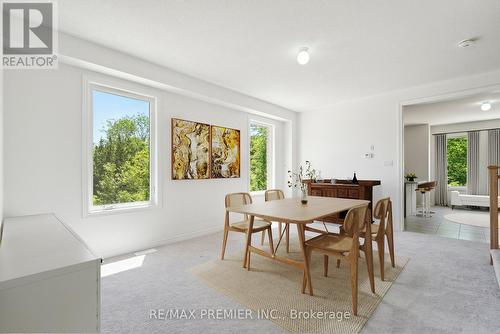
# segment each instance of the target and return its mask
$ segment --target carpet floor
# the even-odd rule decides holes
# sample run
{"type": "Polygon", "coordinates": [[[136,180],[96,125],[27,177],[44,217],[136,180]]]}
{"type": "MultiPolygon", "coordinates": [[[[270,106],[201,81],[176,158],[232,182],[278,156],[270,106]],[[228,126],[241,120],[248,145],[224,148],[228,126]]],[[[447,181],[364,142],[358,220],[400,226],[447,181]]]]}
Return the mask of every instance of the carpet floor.
{"type": "MultiPolygon", "coordinates": [[[[385,296],[363,328],[361,333],[487,333],[498,332],[500,325],[500,292],[489,260],[488,245],[483,243],[452,239],[410,232],[402,232],[395,235],[396,255],[407,257],[411,259],[385,296]]],[[[251,318],[239,319],[202,318],[201,314],[207,310],[237,310],[246,308],[209,286],[188,272],[191,268],[215,259],[219,256],[222,234],[218,233],[158,248],[158,252],[145,256],[143,266],[102,278],[101,302],[102,333],[286,333],[286,331],[269,320],[251,318]],[[183,310],[189,315],[189,310],[195,312],[195,319],[156,316],[160,310],[183,310]]],[[[231,254],[243,250],[243,235],[232,233],[229,237],[227,253],[231,254]]],[[[292,249],[297,249],[298,245],[292,245],[292,249]]],[[[258,242],[258,235],[253,242],[258,242]]]]}

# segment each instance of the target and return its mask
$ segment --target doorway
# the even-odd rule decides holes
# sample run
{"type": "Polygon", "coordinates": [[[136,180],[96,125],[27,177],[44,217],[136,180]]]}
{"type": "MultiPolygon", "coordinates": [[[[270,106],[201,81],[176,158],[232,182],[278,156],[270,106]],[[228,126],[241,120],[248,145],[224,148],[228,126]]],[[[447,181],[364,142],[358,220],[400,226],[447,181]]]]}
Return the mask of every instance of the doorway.
{"type": "Polygon", "coordinates": [[[428,234],[434,234],[444,237],[485,242],[489,241],[489,207],[487,177],[487,165],[500,163],[494,160],[490,150],[497,150],[500,146],[493,133],[500,131],[500,90],[496,87],[478,91],[434,99],[422,102],[403,105],[403,170],[405,178],[402,182],[404,201],[404,230],[428,234]]]}

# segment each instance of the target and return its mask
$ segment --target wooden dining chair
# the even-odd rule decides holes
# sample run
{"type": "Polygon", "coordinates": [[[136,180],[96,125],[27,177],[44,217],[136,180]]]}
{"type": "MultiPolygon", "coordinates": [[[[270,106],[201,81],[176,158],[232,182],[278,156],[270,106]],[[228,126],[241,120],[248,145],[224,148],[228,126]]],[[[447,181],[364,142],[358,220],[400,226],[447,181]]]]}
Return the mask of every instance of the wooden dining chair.
{"type": "MultiPolygon", "coordinates": [[[[371,224],[371,239],[377,243],[381,275],[381,280],[384,281],[384,275],[385,239],[387,239],[388,248],[392,267],[395,267],[394,250],[394,244],[392,206],[392,202],[389,197],[379,200],[376,204],[374,214],[375,219],[379,220],[379,224],[371,224]]],[[[366,231],[364,229],[360,234],[361,238],[366,238],[366,231]]]]}
{"type": "MultiPolygon", "coordinates": [[[[285,198],[283,191],[279,189],[273,189],[269,190],[265,190],[265,201],[280,200],[285,198]]],[[[285,224],[285,228],[284,233],[285,231],[286,247],[286,252],[289,253],[289,224],[287,223],[283,223],[285,224]]],[[[278,229],[280,238],[281,238],[282,232],[282,222],[278,222],[278,229]]],[[[261,245],[263,245],[265,238],[265,231],[263,231],[261,237],[261,245]]]]}
{"type": "MultiPolygon", "coordinates": [[[[360,231],[367,225],[366,216],[368,204],[355,207],[349,210],[345,218],[343,225],[344,233],[340,234],[329,233],[320,235],[306,241],[305,244],[307,258],[302,287],[304,292],[310,272],[309,266],[311,261],[311,255],[314,250],[324,255],[324,275],[328,276],[328,259],[330,255],[341,261],[347,261],[350,265],[350,271],[352,295],[352,304],[353,314],[357,316],[358,279],[358,263],[360,247],[360,231]]],[[[309,284],[310,294],[313,294],[311,281],[309,284]]]]}
{"type": "MultiPolygon", "coordinates": [[[[246,234],[248,230],[250,219],[249,215],[244,215],[242,221],[230,223],[230,217],[229,212],[226,211],[225,218],[223,239],[221,255],[221,260],[224,260],[224,258],[227,241],[229,231],[232,231],[246,234]]],[[[225,207],[238,206],[252,203],[252,197],[247,193],[232,193],[225,196],[225,207]]],[[[266,229],[270,240],[269,244],[272,254],[274,254],[274,250],[271,226],[271,222],[255,219],[254,220],[253,227],[251,233],[265,232],[266,229]]]]}

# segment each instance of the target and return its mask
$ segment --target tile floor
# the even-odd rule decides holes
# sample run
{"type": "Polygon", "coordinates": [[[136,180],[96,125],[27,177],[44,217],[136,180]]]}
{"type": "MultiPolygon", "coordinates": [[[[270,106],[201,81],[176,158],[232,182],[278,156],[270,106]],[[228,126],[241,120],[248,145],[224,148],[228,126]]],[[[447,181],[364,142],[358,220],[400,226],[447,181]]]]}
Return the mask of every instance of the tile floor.
{"type": "MultiPolygon", "coordinates": [[[[443,216],[452,212],[451,208],[435,206],[431,208],[431,211],[435,212],[431,218],[424,218],[415,216],[405,217],[405,230],[408,231],[429,234],[433,234],[449,238],[474,241],[489,242],[490,234],[488,228],[455,223],[444,218],[443,216]]],[[[455,208],[455,211],[460,210],[466,210],[469,212],[474,212],[474,210],[463,208],[455,208]]],[[[482,210],[481,213],[485,213],[482,210]]]]}

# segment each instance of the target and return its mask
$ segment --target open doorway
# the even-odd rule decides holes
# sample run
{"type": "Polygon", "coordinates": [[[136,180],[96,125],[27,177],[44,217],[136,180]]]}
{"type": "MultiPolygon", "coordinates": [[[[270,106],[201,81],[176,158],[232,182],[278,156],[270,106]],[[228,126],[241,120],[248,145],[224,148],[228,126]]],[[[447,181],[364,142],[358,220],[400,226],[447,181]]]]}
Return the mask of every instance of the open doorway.
{"type": "Polygon", "coordinates": [[[489,242],[489,198],[487,165],[500,165],[500,89],[496,88],[449,98],[444,98],[403,106],[404,144],[404,222],[405,230],[458,239],[489,242]]]}

